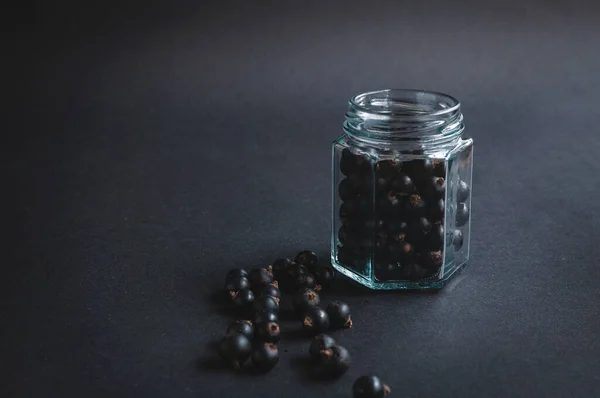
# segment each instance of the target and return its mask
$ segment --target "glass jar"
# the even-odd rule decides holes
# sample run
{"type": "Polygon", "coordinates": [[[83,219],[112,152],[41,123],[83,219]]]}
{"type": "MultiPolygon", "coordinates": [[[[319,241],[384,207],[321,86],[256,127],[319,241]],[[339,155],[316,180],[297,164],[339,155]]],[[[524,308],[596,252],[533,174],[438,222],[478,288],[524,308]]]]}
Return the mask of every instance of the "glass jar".
{"type": "Polygon", "coordinates": [[[469,254],[473,139],[462,139],[464,125],[459,103],[455,98],[441,93],[412,90],[383,90],[358,95],[350,100],[343,128],[345,133],[333,143],[333,219],[331,260],[334,267],[340,272],[371,289],[421,289],[440,288],[468,262],[469,254]]]}

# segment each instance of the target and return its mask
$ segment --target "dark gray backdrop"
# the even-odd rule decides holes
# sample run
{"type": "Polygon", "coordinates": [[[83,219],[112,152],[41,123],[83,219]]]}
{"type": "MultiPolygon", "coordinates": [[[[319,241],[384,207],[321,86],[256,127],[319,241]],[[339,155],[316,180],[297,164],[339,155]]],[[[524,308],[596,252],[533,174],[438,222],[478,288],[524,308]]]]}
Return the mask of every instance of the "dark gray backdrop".
{"type": "Polygon", "coordinates": [[[25,5],[7,21],[4,104],[8,181],[16,185],[5,212],[15,226],[8,231],[2,308],[5,397],[108,396],[145,397],[268,397],[349,396],[353,379],[374,371],[392,385],[394,396],[427,397],[592,397],[600,395],[600,299],[599,166],[600,7],[575,1],[428,2],[269,1],[171,4],[167,2],[25,5]],[[310,383],[301,367],[307,343],[294,337],[294,323],[284,325],[291,335],[281,345],[281,364],[267,376],[234,375],[215,366],[209,343],[223,334],[228,321],[211,296],[230,267],[263,264],[306,247],[327,255],[330,229],[330,142],[340,134],[347,99],[358,92],[389,87],[423,88],[447,92],[461,99],[469,136],[476,138],[471,265],[453,285],[439,294],[372,293],[341,282],[330,296],[346,299],[354,309],[355,328],[335,335],[351,351],[356,363],[342,379],[332,383],[310,383]]]}

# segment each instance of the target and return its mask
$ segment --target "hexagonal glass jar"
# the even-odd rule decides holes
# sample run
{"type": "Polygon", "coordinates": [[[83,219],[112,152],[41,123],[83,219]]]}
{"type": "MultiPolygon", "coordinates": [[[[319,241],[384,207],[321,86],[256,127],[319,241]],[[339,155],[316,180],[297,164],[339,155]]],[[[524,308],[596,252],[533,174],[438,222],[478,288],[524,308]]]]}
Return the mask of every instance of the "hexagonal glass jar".
{"type": "Polygon", "coordinates": [[[358,95],[350,100],[343,128],[345,133],[333,143],[333,210],[331,258],[335,269],[371,289],[439,289],[468,262],[469,254],[473,140],[462,138],[464,127],[460,104],[455,98],[441,93],[412,90],[382,90],[358,95]]]}

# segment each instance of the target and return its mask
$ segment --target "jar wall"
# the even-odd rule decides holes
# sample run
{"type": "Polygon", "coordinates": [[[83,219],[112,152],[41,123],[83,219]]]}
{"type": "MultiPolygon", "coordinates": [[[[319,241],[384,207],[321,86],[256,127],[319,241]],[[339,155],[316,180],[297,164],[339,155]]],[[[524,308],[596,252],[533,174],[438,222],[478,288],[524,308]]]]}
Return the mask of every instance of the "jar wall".
{"type": "Polygon", "coordinates": [[[406,153],[386,147],[368,146],[343,136],[333,143],[333,178],[332,263],[340,272],[373,289],[422,289],[442,287],[447,280],[467,263],[469,256],[472,156],[472,140],[460,140],[454,148],[441,153],[430,152],[423,154],[406,153]]]}

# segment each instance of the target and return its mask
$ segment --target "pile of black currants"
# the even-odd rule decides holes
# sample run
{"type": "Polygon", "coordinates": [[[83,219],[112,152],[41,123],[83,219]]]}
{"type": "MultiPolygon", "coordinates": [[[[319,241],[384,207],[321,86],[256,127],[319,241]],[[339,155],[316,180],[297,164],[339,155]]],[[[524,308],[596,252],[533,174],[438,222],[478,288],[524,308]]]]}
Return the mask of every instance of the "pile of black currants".
{"type": "Polygon", "coordinates": [[[406,161],[387,159],[373,162],[365,155],[347,148],[342,151],[340,162],[340,170],[345,177],[339,182],[338,193],[342,202],[339,209],[340,227],[338,231],[338,261],[346,267],[362,272],[369,259],[373,257],[375,276],[379,281],[400,280],[418,280],[436,275],[444,261],[444,247],[447,241],[457,252],[462,247],[463,239],[460,227],[466,224],[469,218],[467,202],[470,191],[468,184],[463,181],[458,182],[452,202],[456,203],[455,218],[451,224],[452,232],[447,234],[445,219],[447,207],[446,200],[446,187],[447,162],[443,160],[427,159],[417,159],[406,161]]]}
{"type": "Polygon", "coordinates": [[[335,276],[335,272],[331,265],[319,264],[317,255],[311,251],[301,251],[293,261],[287,258],[279,259],[266,268],[256,268],[249,271],[242,269],[232,269],[226,276],[225,288],[234,306],[243,319],[233,322],[227,329],[226,335],[220,342],[218,348],[219,354],[233,369],[240,370],[249,358],[257,370],[269,371],[278,363],[279,357],[278,344],[280,340],[281,330],[279,323],[279,312],[282,295],[291,295],[295,313],[302,322],[302,328],[309,337],[332,329],[352,327],[350,307],[341,301],[333,301],[323,310],[318,292],[331,286],[335,276]]]}

